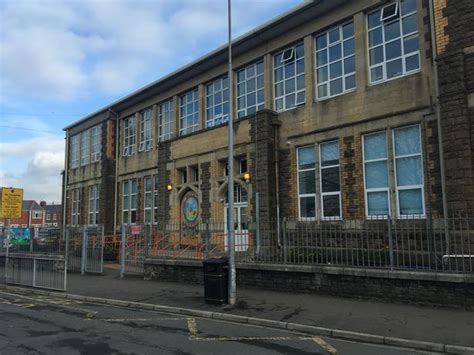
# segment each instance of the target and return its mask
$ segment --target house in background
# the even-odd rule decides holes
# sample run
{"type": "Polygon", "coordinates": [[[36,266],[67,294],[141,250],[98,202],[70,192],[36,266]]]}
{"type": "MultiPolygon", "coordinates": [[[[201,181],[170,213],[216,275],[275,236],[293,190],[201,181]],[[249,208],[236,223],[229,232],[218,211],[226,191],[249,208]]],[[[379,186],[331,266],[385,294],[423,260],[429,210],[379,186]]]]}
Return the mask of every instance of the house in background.
{"type": "Polygon", "coordinates": [[[44,226],[47,227],[60,227],[62,224],[62,205],[52,203],[54,204],[48,205],[44,205],[43,208],[45,213],[44,226]]]}

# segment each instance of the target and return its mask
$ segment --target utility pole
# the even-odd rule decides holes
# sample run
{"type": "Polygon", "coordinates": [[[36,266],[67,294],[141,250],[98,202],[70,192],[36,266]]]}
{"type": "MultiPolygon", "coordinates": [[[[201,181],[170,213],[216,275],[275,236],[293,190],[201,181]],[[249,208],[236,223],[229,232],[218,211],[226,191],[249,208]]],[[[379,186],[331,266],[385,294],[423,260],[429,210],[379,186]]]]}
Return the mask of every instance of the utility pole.
{"type": "Polygon", "coordinates": [[[227,223],[228,231],[229,263],[229,286],[228,303],[231,305],[235,305],[236,301],[236,277],[235,254],[234,218],[234,177],[233,154],[233,81],[232,58],[231,18],[231,0],[228,0],[228,79],[229,101],[228,128],[228,215],[227,213],[228,219],[227,223]]]}

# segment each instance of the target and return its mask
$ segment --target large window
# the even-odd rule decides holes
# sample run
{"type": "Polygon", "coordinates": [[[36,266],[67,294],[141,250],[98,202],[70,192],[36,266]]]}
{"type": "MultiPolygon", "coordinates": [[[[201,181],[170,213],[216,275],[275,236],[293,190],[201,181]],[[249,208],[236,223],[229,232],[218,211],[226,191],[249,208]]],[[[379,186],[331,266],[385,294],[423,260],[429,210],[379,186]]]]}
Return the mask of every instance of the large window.
{"type": "Polygon", "coordinates": [[[366,214],[368,217],[387,216],[390,214],[390,202],[389,191],[388,168],[387,136],[385,131],[363,135],[363,148],[364,170],[365,190],[366,214]]]}
{"type": "Polygon", "coordinates": [[[315,178],[316,174],[315,157],[315,149],[314,145],[307,146],[298,148],[297,153],[298,177],[298,191],[299,213],[300,219],[314,219],[316,216],[316,182],[315,178]]]}
{"type": "Polygon", "coordinates": [[[81,213],[81,198],[82,192],[80,188],[78,188],[72,190],[72,202],[71,225],[73,226],[77,226],[79,225],[81,221],[80,217],[81,213]]]}
{"type": "Polygon", "coordinates": [[[264,67],[263,60],[248,66],[238,71],[237,72],[237,107],[238,117],[243,117],[254,113],[257,111],[264,109],[264,67]]]}
{"type": "Polygon", "coordinates": [[[423,174],[420,127],[417,125],[395,129],[393,133],[395,164],[395,171],[396,185],[398,204],[398,213],[400,217],[406,216],[419,215],[424,216],[424,207],[423,174]]]}
{"type": "Polygon", "coordinates": [[[304,55],[304,45],[302,43],[295,46],[288,48],[274,56],[274,80],[275,84],[274,88],[275,106],[276,111],[282,111],[290,109],[305,102],[305,78],[304,55]]]}
{"type": "Polygon", "coordinates": [[[229,96],[228,81],[227,77],[223,77],[225,78],[220,78],[206,85],[206,116],[207,114],[206,126],[209,127],[219,125],[228,121],[229,113],[229,96]]]}
{"type": "Polygon", "coordinates": [[[140,124],[140,139],[139,150],[140,152],[145,151],[145,152],[151,150],[153,145],[153,134],[152,136],[153,128],[153,110],[149,109],[141,113],[140,124]]]}
{"type": "Polygon", "coordinates": [[[89,164],[90,156],[90,134],[89,130],[88,130],[81,132],[81,166],[84,166],[89,164]]]}
{"type": "Polygon", "coordinates": [[[79,167],[79,153],[80,155],[79,148],[79,134],[78,134],[71,137],[70,152],[70,169],[74,169],[79,167]]]}
{"type": "Polygon", "coordinates": [[[375,83],[409,74],[418,71],[420,67],[419,34],[418,36],[417,21],[416,0],[401,0],[392,3],[369,14],[367,18],[368,30],[370,82],[375,83]]]}
{"type": "Polygon", "coordinates": [[[130,156],[134,154],[135,150],[136,129],[135,124],[135,117],[133,116],[124,120],[124,143],[123,156],[130,156]]]}
{"type": "Polygon", "coordinates": [[[173,134],[172,121],[172,100],[170,100],[160,104],[159,125],[159,141],[164,141],[172,138],[173,134]]]}
{"type": "Polygon", "coordinates": [[[131,179],[123,182],[122,196],[122,207],[123,205],[122,214],[122,223],[129,224],[133,224],[137,222],[137,183],[136,179],[131,179]]]}
{"type": "Polygon", "coordinates": [[[318,35],[315,39],[316,45],[316,64],[317,98],[322,99],[338,95],[354,89],[356,85],[355,78],[355,49],[354,26],[352,21],[318,35]]]}
{"type": "Polygon", "coordinates": [[[322,143],[320,146],[320,165],[321,187],[321,207],[322,219],[332,219],[341,218],[341,203],[340,180],[339,151],[338,141],[332,141],[334,142],[322,143]]]}
{"type": "Polygon", "coordinates": [[[97,125],[97,126],[92,127],[91,132],[92,144],[91,161],[92,163],[100,161],[101,155],[101,136],[102,134],[101,125],[97,125]]]}
{"type": "Polygon", "coordinates": [[[151,223],[155,222],[155,213],[157,209],[157,201],[158,191],[157,176],[146,176],[144,179],[144,214],[145,212],[144,219],[145,223],[151,223]]]}
{"type": "Polygon", "coordinates": [[[193,90],[188,92],[180,97],[180,135],[188,134],[198,130],[199,105],[198,100],[198,89],[193,90]]]}
{"type": "Polygon", "coordinates": [[[91,225],[97,225],[99,222],[99,185],[94,185],[89,187],[89,203],[88,224],[91,225]]]}

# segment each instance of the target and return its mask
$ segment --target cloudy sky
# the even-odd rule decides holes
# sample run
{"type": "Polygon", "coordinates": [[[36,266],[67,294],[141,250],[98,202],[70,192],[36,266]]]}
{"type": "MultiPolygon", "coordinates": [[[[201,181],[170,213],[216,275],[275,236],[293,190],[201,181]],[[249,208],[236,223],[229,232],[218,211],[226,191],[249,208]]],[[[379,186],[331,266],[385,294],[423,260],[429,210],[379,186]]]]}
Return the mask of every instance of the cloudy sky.
{"type": "MultiPolygon", "coordinates": [[[[226,42],[227,0],[0,0],[0,186],[12,186],[25,188],[25,198],[60,203],[61,189],[61,171],[64,165],[64,138],[63,127],[196,59],[226,42]]],[[[297,5],[304,0],[233,0],[233,37],[244,33],[297,5]]]]}

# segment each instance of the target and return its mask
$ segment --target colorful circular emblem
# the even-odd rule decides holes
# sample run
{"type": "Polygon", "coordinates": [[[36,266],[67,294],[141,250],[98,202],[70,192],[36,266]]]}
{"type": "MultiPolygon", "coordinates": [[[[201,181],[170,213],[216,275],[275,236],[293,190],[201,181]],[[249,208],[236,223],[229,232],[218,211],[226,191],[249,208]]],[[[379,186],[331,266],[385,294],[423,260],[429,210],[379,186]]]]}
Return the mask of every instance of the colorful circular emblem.
{"type": "Polygon", "coordinates": [[[183,213],[185,222],[189,223],[193,223],[197,220],[199,211],[199,207],[198,200],[195,196],[190,196],[186,197],[183,203],[183,213]]]}

